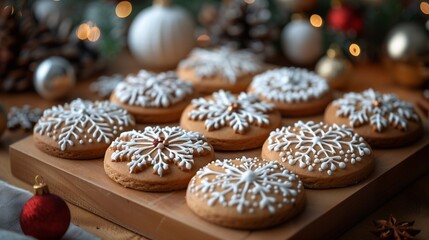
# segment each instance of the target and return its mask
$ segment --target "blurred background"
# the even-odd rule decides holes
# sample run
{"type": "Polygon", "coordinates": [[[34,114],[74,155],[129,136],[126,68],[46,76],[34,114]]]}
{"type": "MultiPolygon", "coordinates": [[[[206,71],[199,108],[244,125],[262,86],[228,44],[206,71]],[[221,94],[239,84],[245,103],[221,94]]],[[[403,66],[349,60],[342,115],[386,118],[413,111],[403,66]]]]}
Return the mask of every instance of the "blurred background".
{"type": "Polygon", "coordinates": [[[18,92],[34,89],[33,78],[39,64],[55,55],[67,61],[50,60],[51,66],[69,64],[74,70],[77,80],[86,79],[101,73],[121,52],[130,51],[134,58],[142,67],[152,69],[174,69],[179,60],[194,47],[210,48],[223,45],[250,50],[260,55],[267,63],[306,67],[314,70],[332,82],[331,87],[340,88],[345,84],[344,77],[351,73],[356,64],[379,64],[389,68],[393,78],[401,87],[422,88],[427,85],[429,57],[428,37],[429,21],[429,5],[428,1],[408,0],[253,0],[214,0],[194,1],[180,0],[130,1],[108,0],[1,0],[0,8],[0,92],[18,92]],[[144,60],[149,57],[172,60],[154,64],[144,60]],[[182,48],[187,48],[182,51],[174,51],[182,48]]]}

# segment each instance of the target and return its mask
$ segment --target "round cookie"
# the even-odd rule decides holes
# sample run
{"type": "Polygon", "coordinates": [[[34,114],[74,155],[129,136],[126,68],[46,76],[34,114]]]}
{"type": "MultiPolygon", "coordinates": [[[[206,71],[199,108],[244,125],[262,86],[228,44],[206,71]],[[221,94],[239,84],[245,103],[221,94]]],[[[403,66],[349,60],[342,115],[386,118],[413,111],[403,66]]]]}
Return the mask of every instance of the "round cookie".
{"type": "Polygon", "coordinates": [[[104,162],[104,168],[107,175],[112,179],[125,187],[145,191],[172,191],[186,188],[190,180],[194,175],[198,169],[210,162],[214,159],[214,150],[202,134],[194,132],[186,131],[178,127],[147,127],[142,131],[131,131],[122,133],[111,145],[106,152],[104,162]]]}
{"type": "Polygon", "coordinates": [[[248,91],[257,95],[262,100],[273,103],[283,116],[292,117],[299,117],[316,115],[323,112],[327,105],[331,102],[333,97],[327,81],[315,73],[305,69],[295,68],[288,68],[284,67],[267,71],[254,77],[248,91]]]}
{"type": "Polygon", "coordinates": [[[177,73],[181,78],[192,83],[198,92],[205,93],[212,93],[221,89],[235,93],[238,93],[247,89],[254,75],[263,71],[264,67],[262,61],[254,54],[248,51],[242,50],[235,50],[225,47],[209,50],[197,48],[193,50],[188,58],[181,61],[178,66],[177,73]]]}
{"type": "Polygon", "coordinates": [[[353,130],[363,137],[373,147],[383,148],[403,146],[411,143],[417,140],[423,133],[423,127],[419,116],[411,103],[401,100],[395,94],[383,94],[370,89],[360,93],[347,93],[341,98],[334,101],[326,109],[324,117],[324,121],[329,124],[336,123],[340,125],[344,124],[353,128],[353,130]]]}
{"type": "Polygon", "coordinates": [[[360,136],[344,126],[339,126],[335,124],[331,126],[323,123],[305,122],[299,121],[292,126],[284,127],[272,132],[262,148],[262,158],[270,160],[276,160],[282,163],[286,168],[300,176],[305,186],[311,188],[329,188],[342,187],[355,184],[368,176],[374,169],[375,163],[370,146],[360,136]]]}
{"type": "Polygon", "coordinates": [[[110,144],[122,131],[128,130],[134,127],[134,119],[127,111],[114,104],[107,101],[85,101],[80,99],[76,99],[70,103],[53,107],[44,111],[42,116],[34,127],[33,138],[36,146],[41,150],[51,155],[62,158],[75,159],[92,159],[102,157],[110,144]]]}
{"type": "Polygon", "coordinates": [[[185,129],[199,132],[203,134],[213,146],[217,150],[242,150],[260,147],[273,129],[281,126],[281,116],[272,104],[261,101],[255,96],[244,92],[236,95],[220,90],[211,96],[204,98],[193,99],[191,104],[186,108],[181,117],[180,126],[185,129]]]}
{"type": "Polygon", "coordinates": [[[136,76],[130,75],[122,82],[117,85],[110,98],[110,101],[119,105],[130,112],[135,118],[138,123],[161,123],[178,121],[183,110],[189,103],[194,95],[194,90],[191,84],[183,81],[179,79],[174,72],[166,72],[157,74],[143,70],[140,71],[136,76]]]}
{"type": "Polygon", "coordinates": [[[204,219],[213,223],[228,227],[244,229],[257,229],[269,227],[283,222],[301,212],[305,204],[305,195],[301,180],[293,173],[284,168],[282,165],[274,161],[270,162],[256,158],[243,158],[220,160],[214,161],[198,171],[189,184],[186,195],[186,201],[189,208],[197,215],[204,219]]]}

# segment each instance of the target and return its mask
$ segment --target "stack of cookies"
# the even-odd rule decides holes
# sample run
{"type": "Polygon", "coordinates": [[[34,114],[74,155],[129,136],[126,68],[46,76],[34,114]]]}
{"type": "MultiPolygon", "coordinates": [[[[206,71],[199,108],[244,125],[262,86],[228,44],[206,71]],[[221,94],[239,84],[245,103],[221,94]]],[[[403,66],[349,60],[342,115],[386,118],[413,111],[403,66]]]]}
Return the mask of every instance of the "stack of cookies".
{"type": "Polygon", "coordinates": [[[419,116],[412,105],[392,94],[385,94],[369,89],[360,93],[348,93],[333,102],[333,94],[325,80],[313,72],[297,68],[280,68],[268,70],[256,56],[249,52],[221,48],[212,50],[197,49],[178,65],[177,74],[173,72],[154,73],[144,70],[135,75],[130,75],[115,88],[108,102],[94,102],[78,99],[64,105],[47,109],[34,129],[34,141],[37,147],[48,154],[61,158],[76,159],[91,159],[104,157],[104,169],[108,177],[125,187],[143,191],[160,192],[187,189],[186,202],[192,212],[210,222],[228,227],[244,229],[264,228],[279,224],[303,211],[305,204],[305,188],[322,189],[344,187],[358,183],[370,175],[377,164],[372,148],[405,146],[417,140],[422,134],[423,127],[419,116]],[[311,117],[324,112],[324,122],[296,120],[293,125],[283,125],[283,118],[311,117]],[[240,150],[260,149],[261,157],[249,158],[240,150]],[[216,151],[230,151],[231,159],[215,159],[216,151]],[[135,122],[152,126],[137,126],[135,122]],[[158,126],[162,123],[172,123],[167,126],[158,126]]]}

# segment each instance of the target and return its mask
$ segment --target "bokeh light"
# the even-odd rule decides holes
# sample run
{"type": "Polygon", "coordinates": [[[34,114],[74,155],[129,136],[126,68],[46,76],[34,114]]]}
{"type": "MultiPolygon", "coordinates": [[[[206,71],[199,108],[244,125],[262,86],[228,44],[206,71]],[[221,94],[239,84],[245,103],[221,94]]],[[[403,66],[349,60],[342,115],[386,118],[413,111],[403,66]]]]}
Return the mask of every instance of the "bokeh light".
{"type": "Polygon", "coordinates": [[[88,35],[88,40],[92,42],[96,42],[100,37],[101,33],[99,28],[97,26],[93,26],[95,27],[92,27],[88,35]]]}
{"type": "Polygon", "coordinates": [[[99,28],[92,22],[88,22],[86,23],[80,24],[76,31],[76,35],[78,39],[83,40],[87,40],[92,42],[96,42],[100,37],[101,36],[101,32],[99,28]]]}
{"type": "Polygon", "coordinates": [[[132,10],[132,4],[128,1],[120,1],[116,6],[115,11],[116,15],[120,18],[125,18],[129,16],[131,14],[132,10]]]}
{"type": "Polygon", "coordinates": [[[80,25],[79,26],[76,31],[76,35],[78,38],[78,39],[82,40],[86,40],[88,37],[90,30],[90,26],[86,23],[84,23],[80,25]]]}
{"type": "Polygon", "coordinates": [[[429,3],[425,1],[422,1],[420,4],[420,9],[424,14],[429,15],[429,3]]]}
{"type": "Polygon", "coordinates": [[[358,47],[360,46],[354,43],[352,43],[349,47],[349,51],[351,55],[356,57],[360,55],[361,51],[360,47],[358,47]]]}
{"type": "Polygon", "coordinates": [[[312,16],[311,14],[310,21],[311,25],[315,27],[321,27],[323,24],[323,20],[320,15],[314,14],[312,16]]]}

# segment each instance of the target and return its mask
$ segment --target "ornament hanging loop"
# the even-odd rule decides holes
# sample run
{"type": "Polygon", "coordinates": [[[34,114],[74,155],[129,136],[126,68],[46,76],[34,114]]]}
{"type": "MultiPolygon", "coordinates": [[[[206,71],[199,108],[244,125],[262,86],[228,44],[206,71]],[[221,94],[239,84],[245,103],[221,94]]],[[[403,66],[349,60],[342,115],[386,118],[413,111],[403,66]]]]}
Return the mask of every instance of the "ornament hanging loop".
{"type": "Polygon", "coordinates": [[[42,176],[38,175],[36,175],[35,178],[35,184],[33,186],[34,194],[37,195],[42,195],[49,194],[49,190],[47,184],[44,182],[44,178],[42,176]]]}

